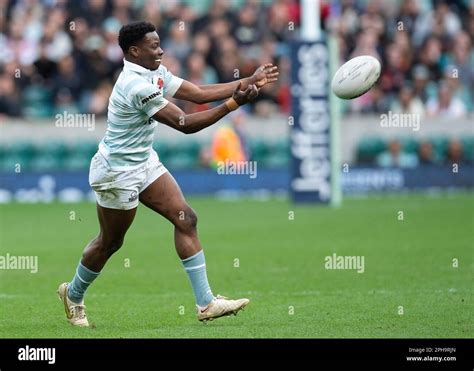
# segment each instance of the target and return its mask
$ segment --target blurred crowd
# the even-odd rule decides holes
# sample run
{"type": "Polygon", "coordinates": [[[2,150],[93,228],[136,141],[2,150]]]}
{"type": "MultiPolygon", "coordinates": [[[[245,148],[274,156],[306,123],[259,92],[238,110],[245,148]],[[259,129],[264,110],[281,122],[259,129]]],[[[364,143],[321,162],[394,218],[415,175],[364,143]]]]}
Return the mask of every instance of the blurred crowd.
{"type": "Polygon", "coordinates": [[[474,110],[474,53],[473,49],[474,23],[474,2],[469,0],[437,0],[365,1],[344,0],[332,3],[330,20],[327,24],[338,36],[342,60],[361,55],[370,54],[382,61],[382,72],[377,86],[360,98],[350,102],[348,109],[352,111],[363,112],[384,113],[390,110],[397,113],[412,113],[425,117],[442,116],[452,118],[464,117],[474,110]]]}
{"type": "Polygon", "coordinates": [[[471,137],[469,140],[464,140],[454,139],[448,140],[444,139],[442,143],[438,143],[428,140],[423,140],[418,143],[412,148],[408,148],[401,143],[399,139],[393,139],[388,142],[384,151],[378,154],[375,158],[374,164],[380,167],[401,168],[413,168],[421,166],[440,165],[455,165],[459,166],[469,164],[474,164],[474,157],[472,151],[473,141],[471,137]]]}
{"type": "MultiPolygon", "coordinates": [[[[122,65],[123,54],[117,42],[118,32],[122,25],[135,20],[146,20],[157,26],[165,54],[163,63],[171,72],[196,84],[210,84],[230,81],[251,75],[260,64],[271,62],[278,64],[283,75],[279,82],[263,89],[252,108],[254,114],[269,115],[276,111],[289,112],[290,99],[288,81],[288,46],[286,41],[291,37],[288,22],[296,22],[298,7],[294,1],[271,1],[251,0],[247,1],[213,0],[178,1],[174,0],[95,0],[73,1],[49,0],[24,0],[10,1],[0,0],[0,8],[5,9],[0,16],[0,115],[38,117],[47,117],[66,110],[71,113],[86,112],[101,115],[106,114],[108,99],[122,65]]],[[[178,102],[187,113],[207,109],[206,105],[199,106],[191,103],[178,102]]]]}
{"type": "MultiPolygon", "coordinates": [[[[117,42],[118,31],[122,25],[134,20],[148,20],[157,26],[165,54],[164,64],[175,74],[197,84],[209,84],[229,81],[252,74],[259,65],[269,62],[280,65],[279,83],[266,86],[250,109],[254,114],[268,116],[275,112],[289,113],[291,100],[289,81],[290,62],[288,41],[298,36],[301,9],[298,0],[89,0],[77,1],[55,0],[0,0],[0,115],[32,117],[49,117],[59,112],[87,112],[105,116],[113,83],[121,69],[123,56],[117,42]]],[[[348,111],[380,113],[388,110],[432,116],[462,117],[473,111],[474,57],[472,45],[474,32],[474,2],[467,0],[450,1],[410,0],[345,0],[337,1],[321,0],[322,28],[338,36],[341,63],[351,57],[363,54],[373,55],[382,61],[383,69],[378,85],[367,94],[348,103],[348,111]]],[[[181,102],[180,106],[188,112],[209,108],[181,102]]]]}

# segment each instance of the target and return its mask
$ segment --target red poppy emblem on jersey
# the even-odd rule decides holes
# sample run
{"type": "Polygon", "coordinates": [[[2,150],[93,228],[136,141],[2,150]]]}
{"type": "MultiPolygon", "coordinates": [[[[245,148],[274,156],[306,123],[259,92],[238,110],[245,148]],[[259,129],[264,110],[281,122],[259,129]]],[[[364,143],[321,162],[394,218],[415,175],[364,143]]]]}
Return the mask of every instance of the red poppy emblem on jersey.
{"type": "Polygon", "coordinates": [[[157,84],[161,90],[163,87],[164,82],[162,78],[159,78],[157,82],[157,84]]]}

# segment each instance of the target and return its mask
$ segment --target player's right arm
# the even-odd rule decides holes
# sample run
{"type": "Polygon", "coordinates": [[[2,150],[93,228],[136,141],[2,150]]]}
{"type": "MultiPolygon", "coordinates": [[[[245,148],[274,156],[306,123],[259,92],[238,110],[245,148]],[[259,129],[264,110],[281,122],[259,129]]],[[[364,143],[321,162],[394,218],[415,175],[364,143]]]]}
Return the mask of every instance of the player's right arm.
{"type": "Polygon", "coordinates": [[[205,111],[189,114],[184,113],[181,109],[171,102],[168,102],[165,107],[156,112],[152,117],[156,120],[186,134],[191,134],[199,131],[213,124],[239,106],[243,105],[251,101],[258,95],[258,91],[255,85],[249,85],[246,90],[240,90],[241,84],[239,84],[235,90],[231,98],[221,105],[205,111]]]}

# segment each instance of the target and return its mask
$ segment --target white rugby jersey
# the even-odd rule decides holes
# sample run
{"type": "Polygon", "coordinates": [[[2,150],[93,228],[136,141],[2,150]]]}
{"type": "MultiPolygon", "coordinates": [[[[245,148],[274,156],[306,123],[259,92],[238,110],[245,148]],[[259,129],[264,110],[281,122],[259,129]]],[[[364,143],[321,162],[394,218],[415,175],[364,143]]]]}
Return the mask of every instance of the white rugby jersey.
{"type": "Polygon", "coordinates": [[[173,96],[181,85],[183,80],[175,76],[161,64],[157,70],[152,71],[124,59],[124,67],[115,84],[109,100],[107,121],[108,125],[106,133],[99,145],[99,150],[114,171],[130,170],[139,166],[148,159],[154,138],[154,129],[157,125],[156,121],[151,118],[154,114],[164,107],[168,102],[164,95],[173,96]]]}

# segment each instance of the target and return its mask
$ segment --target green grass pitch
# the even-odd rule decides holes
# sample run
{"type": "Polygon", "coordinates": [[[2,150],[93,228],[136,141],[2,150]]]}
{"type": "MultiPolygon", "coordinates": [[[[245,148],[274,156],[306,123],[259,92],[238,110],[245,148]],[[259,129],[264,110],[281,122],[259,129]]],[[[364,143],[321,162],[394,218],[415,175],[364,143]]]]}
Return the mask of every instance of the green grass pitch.
{"type": "Polygon", "coordinates": [[[192,198],[188,200],[199,216],[199,235],[206,254],[209,279],[213,292],[232,297],[249,297],[251,304],[237,316],[222,318],[205,325],[196,320],[191,286],[174,249],[172,225],[141,205],[122,248],[109,262],[86,296],[88,318],[93,326],[87,329],[73,328],[66,322],[62,305],[55,294],[58,284],[71,279],[83,248],[98,232],[95,207],[92,203],[72,204],[10,204],[0,206],[0,255],[38,255],[38,272],[34,274],[24,270],[0,270],[0,337],[117,338],[363,338],[465,338],[474,336],[473,316],[474,228],[474,193],[442,196],[408,195],[347,199],[340,209],[291,205],[287,200],[225,202],[210,198],[192,198]],[[335,253],[339,256],[364,256],[365,271],[324,269],[325,257],[335,253]],[[399,211],[403,211],[403,220],[399,220],[399,211]]]}

